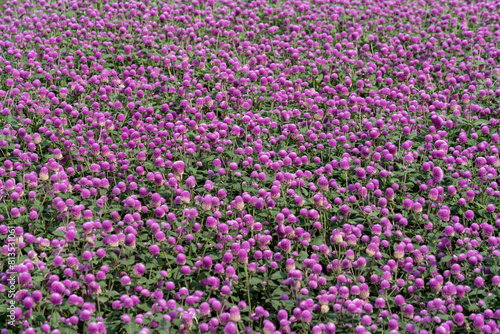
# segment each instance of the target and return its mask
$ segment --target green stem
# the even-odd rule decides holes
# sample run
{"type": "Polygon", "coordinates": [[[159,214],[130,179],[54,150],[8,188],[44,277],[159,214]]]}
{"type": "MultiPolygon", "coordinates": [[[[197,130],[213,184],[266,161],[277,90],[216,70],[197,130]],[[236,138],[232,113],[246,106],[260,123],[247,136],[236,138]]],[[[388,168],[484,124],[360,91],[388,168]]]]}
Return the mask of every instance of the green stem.
{"type": "Polygon", "coordinates": [[[247,287],[247,296],[248,300],[249,312],[251,315],[252,311],[251,303],[250,290],[250,284],[248,272],[248,267],[247,263],[244,267],[246,279],[247,287]]]}

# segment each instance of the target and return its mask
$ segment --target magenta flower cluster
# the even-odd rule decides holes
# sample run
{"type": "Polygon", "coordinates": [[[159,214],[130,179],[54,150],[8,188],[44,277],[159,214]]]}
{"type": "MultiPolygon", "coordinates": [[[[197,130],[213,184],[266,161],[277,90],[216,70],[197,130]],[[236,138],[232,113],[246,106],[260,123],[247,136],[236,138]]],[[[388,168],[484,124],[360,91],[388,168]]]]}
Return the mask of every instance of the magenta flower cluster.
{"type": "Polygon", "coordinates": [[[143,0],[12,0],[1,3],[0,21],[0,334],[222,333],[229,334],[500,333],[500,191],[498,182],[500,159],[500,2],[489,0],[408,1],[290,0],[143,0]]]}

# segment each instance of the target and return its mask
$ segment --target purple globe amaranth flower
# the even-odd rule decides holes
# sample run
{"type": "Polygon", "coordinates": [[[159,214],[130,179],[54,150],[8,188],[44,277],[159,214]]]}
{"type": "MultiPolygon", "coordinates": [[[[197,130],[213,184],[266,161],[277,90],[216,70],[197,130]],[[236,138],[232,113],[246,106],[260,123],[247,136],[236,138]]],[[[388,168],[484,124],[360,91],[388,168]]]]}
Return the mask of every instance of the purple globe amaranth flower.
{"type": "Polygon", "coordinates": [[[234,207],[237,211],[241,211],[243,210],[245,205],[244,202],[243,198],[241,196],[237,196],[234,201],[234,207]]]}
{"type": "Polygon", "coordinates": [[[366,251],[367,255],[371,257],[375,256],[375,255],[379,250],[378,246],[376,244],[372,243],[371,243],[367,246],[366,251]]]}
{"type": "Polygon", "coordinates": [[[274,324],[270,321],[268,320],[264,320],[263,325],[263,334],[274,334],[275,328],[274,324]]]}
{"type": "Polygon", "coordinates": [[[499,287],[500,285],[500,276],[497,275],[493,277],[492,280],[492,285],[496,287],[499,287]]]}
{"type": "Polygon", "coordinates": [[[437,279],[433,278],[429,281],[429,285],[431,289],[433,292],[437,292],[441,291],[442,286],[440,282],[437,279]]]}
{"type": "Polygon", "coordinates": [[[235,323],[231,321],[227,323],[224,328],[224,333],[227,334],[235,334],[237,331],[237,327],[235,323]]]}
{"type": "Polygon", "coordinates": [[[410,210],[412,207],[414,203],[411,199],[407,199],[403,200],[403,208],[407,210],[410,210]]]}
{"type": "Polygon", "coordinates": [[[394,253],[394,257],[397,259],[401,259],[405,254],[405,247],[402,245],[397,245],[395,250],[394,253]]]}
{"type": "Polygon", "coordinates": [[[141,277],[145,272],[146,268],[145,267],[142,263],[139,263],[135,265],[133,271],[133,275],[138,276],[136,277],[141,277]]]}
{"type": "Polygon", "coordinates": [[[385,308],[386,304],[386,303],[385,299],[384,299],[380,297],[378,297],[375,301],[375,307],[380,308],[385,308]]]}
{"type": "Polygon", "coordinates": [[[417,214],[421,212],[422,212],[422,206],[419,202],[415,202],[413,203],[411,208],[414,213],[417,214]]]}
{"type": "Polygon", "coordinates": [[[191,200],[191,193],[188,191],[182,191],[180,199],[181,202],[185,204],[189,204],[191,200]]]}
{"type": "Polygon", "coordinates": [[[158,255],[160,253],[160,249],[158,245],[151,245],[149,248],[149,253],[153,255],[158,255]]]}
{"type": "Polygon", "coordinates": [[[212,197],[209,195],[208,195],[202,199],[202,210],[205,211],[210,211],[212,208],[212,197]]]}
{"type": "Polygon", "coordinates": [[[428,196],[431,201],[437,201],[439,197],[439,191],[435,188],[433,188],[429,190],[429,194],[428,196]]]}
{"type": "Polygon", "coordinates": [[[61,304],[63,300],[62,296],[58,293],[52,293],[51,296],[51,303],[56,306],[61,304]]]}
{"type": "Polygon", "coordinates": [[[467,190],[465,198],[468,203],[473,202],[473,201],[475,197],[475,192],[472,190],[467,190]]]}
{"type": "Polygon", "coordinates": [[[485,280],[484,282],[484,278],[480,277],[476,277],[474,280],[474,285],[478,288],[479,288],[483,287],[485,280]]]}
{"type": "Polygon", "coordinates": [[[364,180],[366,177],[366,172],[364,168],[357,168],[355,174],[358,179],[364,180]]]}
{"type": "Polygon", "coordinates": [[[184,174],[185,164],[183,161],[177,161],[173,163],[172,167],[174,172],[174,176],[178,181],[182,180],[182,175],[184,174]]]}
{"type": "Polygon", "coordinates": [[[394,193],[394,189],[392,188],[387,188],[385,192],[385,198],[389,201],[393,201],[394,199],[395,194],[394,193]]]}
{"type": "Polygon", "coordinates": [[[341,158],[340,164],[340,168],[343,170],[349,170],[350,167],[349,160],[344,158],[342,160],[341,158]]]}
{"type": "Polygon", "coordinates": [[[318,187],[319,191],[325,192],[328,191],[329,187],[329,183],[327,178],[321,175],[318,181],[318,187]]]}
{"type": "Polygon", "coordinates": [[[238,252],[238,262],[242,264],[247,264],[248,262],[248,254],[246,250],[242,249],[241,248],[238,252]]]}
{"type": "Polygon", "coordinates": [[[207,270],[211,268],[213,263],[212,258],[210,256],[206,256],[203,258],[202,265],[203,269],[205,269],[207,270]]]}
{"type": "Polygon", "coordinates": [[[196,183],[194,176],[189,176],[186,180],[186,187],[189,189],[191,189],[195,187],[196,183]]]}
{"type": "Polygon", "coordinates": [[[454,322],[458,324],[459,326],[463,325],[465,321],[465,317],[463,313],[459,312],[460,313],[456,313],[453,318],[454,322]]]}
{"type": "Polygon", "coordinates": [[[437,213],[438,217],[442,220],[445,221],[449,221],[450,219],[450,211],[448,207],[444,207],[440,209],[439,209],[437,213]]]}
{"type": "Polygon", "coordinates": [[[343,242],[343,238],[341,232],[339,230],[335,229],[332,232],[332,236],[331,238],[333,243],[338,244],[342,243],[343,242]]]}
{"type": "Polygon", "coordinates": [[[240,311],[238,307],[236,306],[232,306],[230,309],[230,320],[233,322],[239,322],[241,319],[240,311]]]}

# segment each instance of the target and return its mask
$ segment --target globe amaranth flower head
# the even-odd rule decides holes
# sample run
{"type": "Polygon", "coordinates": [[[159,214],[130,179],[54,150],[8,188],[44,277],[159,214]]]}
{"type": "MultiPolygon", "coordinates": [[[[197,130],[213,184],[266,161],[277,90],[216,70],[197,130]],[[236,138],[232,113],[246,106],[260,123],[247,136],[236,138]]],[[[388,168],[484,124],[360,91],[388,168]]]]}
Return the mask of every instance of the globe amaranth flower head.
{"type": "Polygon", "coordinates": [[[440,183],[444,178],[444,174],[443,170],[439,167],[435,166],[432,171],[433,181],[436,183],[440,183]]]}
{"type": "Polygon", "coordinates": [[[183,173],[184,175],[185,163],[184,161],[175,161],[172,166],[174,173],[175,178],[180,181],[182,178],[183,173]]]}

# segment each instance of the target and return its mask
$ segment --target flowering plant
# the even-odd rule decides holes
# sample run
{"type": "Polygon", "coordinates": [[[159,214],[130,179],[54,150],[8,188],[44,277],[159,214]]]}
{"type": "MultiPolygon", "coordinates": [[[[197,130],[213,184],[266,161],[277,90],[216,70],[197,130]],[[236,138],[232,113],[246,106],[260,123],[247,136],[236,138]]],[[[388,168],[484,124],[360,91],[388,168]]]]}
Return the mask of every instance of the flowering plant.
{"type": "Polygon", "coordinates": [[[265,333],[500,333],[500,229],[499,150],[500,47],[499,4],[493,1],[276,1],[205,0],[181,1],[44,1],[14,0],[3,3],[0,16],[0,235],[0,333],[265,333]]]}

